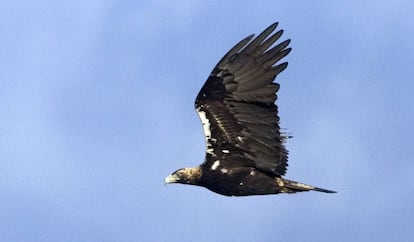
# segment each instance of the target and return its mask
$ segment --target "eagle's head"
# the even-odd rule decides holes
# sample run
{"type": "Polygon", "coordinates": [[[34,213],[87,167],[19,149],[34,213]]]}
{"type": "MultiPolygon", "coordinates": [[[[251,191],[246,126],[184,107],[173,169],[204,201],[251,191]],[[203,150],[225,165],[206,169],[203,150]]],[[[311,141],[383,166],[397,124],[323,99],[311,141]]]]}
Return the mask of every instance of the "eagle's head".
{"type": "Polygon", "coordinates": [[[165,184],[174,183],[197,185],[202,173],[200,167],[194,167],[190,168],[183,168],[176,171],[171,174],[165,178],[165,184]]]}

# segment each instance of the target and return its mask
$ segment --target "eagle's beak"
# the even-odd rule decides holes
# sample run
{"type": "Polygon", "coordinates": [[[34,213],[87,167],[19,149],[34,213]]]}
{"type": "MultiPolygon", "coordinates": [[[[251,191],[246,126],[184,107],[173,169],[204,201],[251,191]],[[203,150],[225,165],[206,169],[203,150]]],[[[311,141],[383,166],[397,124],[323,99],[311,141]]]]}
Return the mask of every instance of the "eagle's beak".
{"type": "Polygon", "coordinates": [[[164,181],[164,185],[177,182],[179,179],[176,175],[172,174],[168,176],[167,176],[164,181]]]}

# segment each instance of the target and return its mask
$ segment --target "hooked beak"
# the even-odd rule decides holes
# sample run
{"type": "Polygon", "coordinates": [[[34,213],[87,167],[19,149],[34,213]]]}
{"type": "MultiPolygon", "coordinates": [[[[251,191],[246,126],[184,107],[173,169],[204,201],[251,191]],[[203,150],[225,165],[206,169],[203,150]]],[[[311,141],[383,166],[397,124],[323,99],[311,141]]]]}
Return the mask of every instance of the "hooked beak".
{"type": "Polygon", "coordinates": [[[174,174],[170,174],[172,175],[167,176],[164,181],[164,185],[167,185],[168,184],[177,182],[179,179],[179,177],[174,174]]]}

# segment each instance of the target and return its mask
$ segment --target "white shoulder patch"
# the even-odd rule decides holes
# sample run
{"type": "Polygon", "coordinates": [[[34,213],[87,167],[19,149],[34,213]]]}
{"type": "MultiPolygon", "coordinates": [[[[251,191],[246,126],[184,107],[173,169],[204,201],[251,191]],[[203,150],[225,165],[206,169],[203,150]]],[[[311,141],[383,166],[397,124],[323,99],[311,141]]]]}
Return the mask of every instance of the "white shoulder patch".
{"type": "Polygon", "coordinates": [[[198,114],[201,121],[204,133],[206,145],[206,152],[210,154],[213,154],[214,151],[211,144],[210,145],[211,133],[210,123],[206,115],[206,111],[205,113],[199,106],[196,110],[198,114]]]}
{"type": "Polygon", "coordinates": [[[218,160],[216,160],[211,167],[212,170],[216,170],[219,165],[220,165],[220,161],[218,160]]]}

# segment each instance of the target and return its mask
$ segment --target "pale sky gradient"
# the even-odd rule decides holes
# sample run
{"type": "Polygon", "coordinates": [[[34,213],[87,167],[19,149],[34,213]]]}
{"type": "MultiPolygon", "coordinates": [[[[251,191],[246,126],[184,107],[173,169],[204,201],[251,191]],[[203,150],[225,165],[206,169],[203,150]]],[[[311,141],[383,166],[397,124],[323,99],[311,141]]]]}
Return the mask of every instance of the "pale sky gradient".
{"type": "Polygon", "coordinates": [[[304,241],[411,241],[414,237],[414,187],[413,183],[414,107],[414,1],[301,1],[264,1],[248,3],[237,1],[102,1],[36,1],[2,0],[0,7],[0,241],[304,241]],[[218,195],[203,188],[180,185],[163,186],[164,177],[178,168],[198,165],[204,160],[204,144],[201,125],[194,109],[194,98],[217,61],[237,42],[252,33],[258,33],[275,21],[285,30],[282,40],[290,37],[293,50],[287,58],[290,66],[277,78],[281,86],[278,102],[282,127],[295,136],[286,143],[290,153],[288,178],[338,191],[338,194],[308,193],[286,195],[231,198],[218,195]]]}

